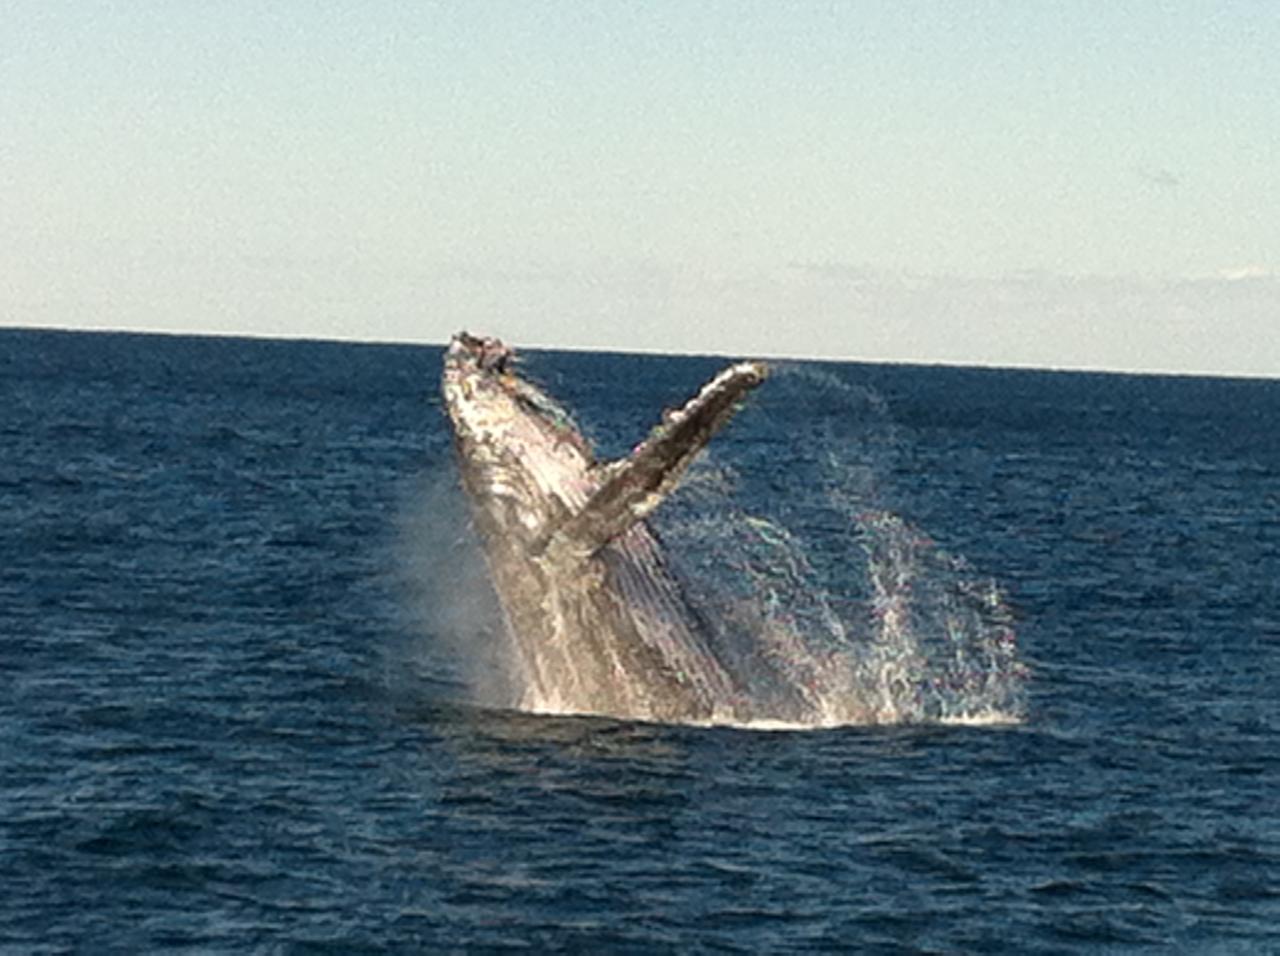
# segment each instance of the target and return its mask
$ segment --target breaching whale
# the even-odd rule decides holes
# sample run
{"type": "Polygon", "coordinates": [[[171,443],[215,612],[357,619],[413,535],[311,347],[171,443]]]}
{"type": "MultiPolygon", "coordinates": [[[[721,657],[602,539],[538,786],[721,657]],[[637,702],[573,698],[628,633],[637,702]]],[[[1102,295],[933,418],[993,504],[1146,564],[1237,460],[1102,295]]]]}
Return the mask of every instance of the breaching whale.
{"type": "Polygon", "coordinates": [[[546,393],[516,373],[513,350],[499,340],[458,333],[445,354],[442,388],[445,406],[452,423],[460,477],[522,673],[523,709],[665,721],[733,721],[746,711],[743,690],[715,654],[710,635],[673,572],[646,518],[674,488],[695,456],[768,373],[762,362],[740,362],[723,369],[679,409],[670,410],[627,458],[601,463],[566,411],[546,393]]]}

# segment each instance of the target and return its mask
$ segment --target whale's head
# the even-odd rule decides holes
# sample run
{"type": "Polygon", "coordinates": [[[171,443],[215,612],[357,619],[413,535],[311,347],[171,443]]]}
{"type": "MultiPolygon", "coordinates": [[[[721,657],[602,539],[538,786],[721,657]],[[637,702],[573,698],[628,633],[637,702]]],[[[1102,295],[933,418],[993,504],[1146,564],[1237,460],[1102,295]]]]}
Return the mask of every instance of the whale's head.
{"type": "Polygon", "coordinates": [[[464,331],[453,335],[446,354],[446,371],[451,369],[460,374],[493,374],[500,375],[510,372],[515,359],[515,350],[497,338],[474,336],[464,331]]]}
{"type": "Polygon", "coordinates": [[[517,374],[517,356],[515,350],[498,339],[461,332],[453,337],[445,353],[442,386],[445,407],[453,425],[456,441],[464,460],[480,459],[523,462],[523,468],[545,473],[553,462],[577,472],[593,464],[593,453],[568,412],[539,388],[517,374]]]}
{"type": "Polygon", "coordinates": [[[521,411],[517,398],[520,388],[514,373],[515,351],[497,338],[476,336],[461,331],[452,338],[445,355],[442,388],[445,405],[459,440],[465,443],[474,441],[491,442],[510,430],[521,411]]]}

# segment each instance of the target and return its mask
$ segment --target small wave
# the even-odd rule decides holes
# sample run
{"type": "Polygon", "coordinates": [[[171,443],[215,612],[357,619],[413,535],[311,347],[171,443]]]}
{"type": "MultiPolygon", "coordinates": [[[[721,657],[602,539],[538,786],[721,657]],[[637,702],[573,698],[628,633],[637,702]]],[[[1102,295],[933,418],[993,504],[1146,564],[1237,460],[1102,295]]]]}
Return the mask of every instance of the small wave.
{"type": "Polygon", "coordinates": [[[952,715],[940,718],[939,723],[950,726],[985,727],[1014,726],[1025,723],[1025,719],[1021,714],[998,711],[986,711],[977,713],[952,715]]]}
{"type": "Polygon", "coordinates": [[[705,722],[691,722],[689,726],[708,727],[727,727],[740,730],[766,732],[800,732],[852,728],[870,728],[915,726],[922,727],[933,725],[976,727],[995,727],[1021,725],[1024,719],[1016,714],[996,712],[986,712],[977,714],[949,716],[917,723],[889,722],[866,720],[823,720],[807,722],[760,718],[739,721],[733,720],[713,720],[705,722]]]}
{"type": "Polygon", "coordinates": [[[764,733],[791,732],[806,732],[853,728],[869,728],[948,726],[972,727],[977,728],[1019,726],[1025,722],[1021,714],[999,711],[986,711],[952,715],[917,721],[889,721],[873,719],[829,719],[793,720],[773,718],[736,718],[728,716],[717,716],[702,720],[663,720],[640,718],[620,718],[614,715],[591,712],[569,708],[533,705],[519,707],[514,713],[533,716],[635,723],[656,726],[687,727],[702,729],[730,729],[764,733]]]}

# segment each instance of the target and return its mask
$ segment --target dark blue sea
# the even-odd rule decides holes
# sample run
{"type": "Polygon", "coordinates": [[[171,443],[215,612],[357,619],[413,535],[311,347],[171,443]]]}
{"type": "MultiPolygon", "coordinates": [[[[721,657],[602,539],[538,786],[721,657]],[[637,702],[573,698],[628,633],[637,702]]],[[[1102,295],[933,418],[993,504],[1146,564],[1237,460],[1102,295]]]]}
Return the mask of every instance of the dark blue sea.
{"type": "MultiPolygon", "coordinates": [[[[9,330],[0,336],[0,945],[3,953],[804,952],[911,953],[1277,953],[1280,938],[1280,381],[813,363],[782,365],[712,447],[710,461],[738,477],[722,525],[759,513],[804,561],[791,600],[841,613],[859,641],[858,616],[875,607],[865,515],[913,535],[917,591],[940,593],[969,578],[1000,594],[998,620],[965,625],[1016,643],[1020,691],[1002,702],[1007,720],[940,721],[924,712],[898,723],[791,730],[674,726],[513,712],[485,680],[494,644],[484,581],[457,570],[474,564],[474,543],[453,483],[450,436],[438,396],[440,348],[9,330]]],[[[604,455],[621,454],[722,364],[709,358],[528,352],[523,369],[569,406],[604,455]]],[[[910,624],[925,656],[949,653],[930,623],[952,618],[920,606],[910,624]]]]}

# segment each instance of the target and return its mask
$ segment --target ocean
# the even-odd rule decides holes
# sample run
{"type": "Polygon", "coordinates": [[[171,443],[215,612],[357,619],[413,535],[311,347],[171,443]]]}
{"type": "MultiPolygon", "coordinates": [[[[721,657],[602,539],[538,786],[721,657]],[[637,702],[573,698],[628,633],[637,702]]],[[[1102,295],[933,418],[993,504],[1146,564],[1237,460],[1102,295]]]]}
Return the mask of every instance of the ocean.
{"type": "MultiPolygon", "coordinates": [[[[441,348],[0,329],[0,953],[807,952],[910,953],[1280,953],[1280,381],[800,362],[779,364],[656,522],[694,594],[711,609],[746,606],[792,625],[813,648],[869,648],[905,696],[875,724],[798,727],[677,726],[513,711],[500,626],[455,481],[449,427],[440,407],[441,348]]],[[[719,359],[529,351],[522,368],[570,407],[604,456],[621,455],[723,364],[719,359]]]]}

